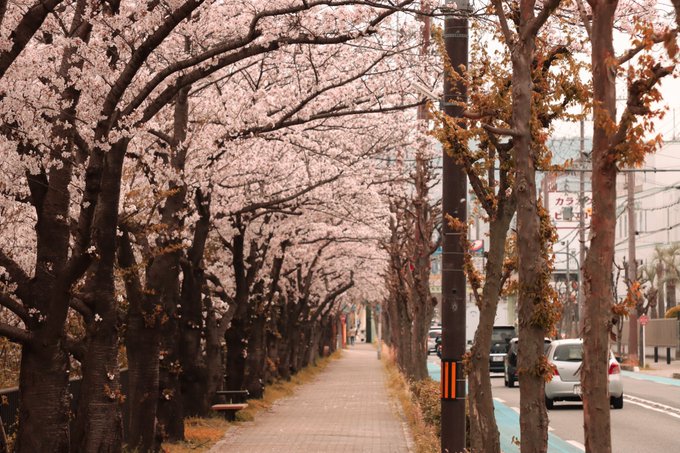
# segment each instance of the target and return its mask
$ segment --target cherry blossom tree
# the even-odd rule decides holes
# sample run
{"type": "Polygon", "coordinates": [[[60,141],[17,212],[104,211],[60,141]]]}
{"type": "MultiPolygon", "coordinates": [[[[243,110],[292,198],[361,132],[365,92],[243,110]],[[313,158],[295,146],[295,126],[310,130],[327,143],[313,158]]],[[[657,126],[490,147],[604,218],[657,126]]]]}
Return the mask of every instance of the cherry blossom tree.
{"type": "MultiPolygon", "coordinates": [[[[127,2],[104,5],[100,12],[81,0],[56,11],[42,26],[43,33],[22,56],[17,52],[2,81],[6,94],[0,112],[7,127],[3,139],[17,157],[9,174],[21,175],[19,188],[10,190],[12,211],[26,215],[25,227],[30,231],[31,215],[37,218],[37,229],[25,235],[27,248],[37,250],[35,263],[25,259],[19,248],[3,244],[2,263],[11,291],[2,303],[24,321],[24,327],[4,326],[2,333],[23,344],[21,420],[18,449],[44,451],[43,445],[57,445],[57,451],[68,451],[67,389],[68,352],[82,359],[83,381],[75,431],[71,437],[72,448],[81,451],[116,449],[120,442],[121,425],[118,374],[118,300],[114,275],[121,181],[126,158],[138,143],[140,133],[160,132],[169,104],[182,105],[186,92],[202,80],[224,76],[220,71],[240,71],[239,62],[298,44],[315,46],[345,43],[377,34],[379,26],[409,1],[399,4],[325,1],[242,6],[239,2],[212,4],[192,0],[171,5],[155,1],[145,6],[127,2]],[[83,343],[64,335],[64,324],[71,307],[89,321],[83,343]],[[47,89],[29,89],[31,79],[47,89]],[[50,417],[32,416],[36,409],[50,417]],[[32,204],[36,214],[30,213],[25,202],[32,204]]],[[[178,184],[174,203],[169,197],[163,202],[166,219],[171,218],[182,189],[178,184]]],[[[181,154],[183,134],[174,134],[172,146],[181,154]]],[[[161,301],[169,307],[178,290],[176,285],[161,301]]],[[[157,268],[165,258],[176,263],[178,255],[170,253],[155,262],[157,268]]],[[[318,119],[323,120],[335,114],[332,104],[318,119]]],[[[177,238],[161,238],[171,249],[177,238]]],[[[164,267],[178,275],[173,264],[164,267]]],[[[18,43],[26,33],[13,37],[18,43]]],[[[374,100],[387,103],[380,94],[374,100]]]]}

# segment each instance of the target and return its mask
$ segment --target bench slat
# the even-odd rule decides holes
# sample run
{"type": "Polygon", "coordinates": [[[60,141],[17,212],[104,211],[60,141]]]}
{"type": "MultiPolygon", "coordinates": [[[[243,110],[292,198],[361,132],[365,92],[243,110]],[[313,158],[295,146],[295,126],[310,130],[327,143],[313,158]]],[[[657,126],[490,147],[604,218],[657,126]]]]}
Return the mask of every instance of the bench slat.
{"type": "Polygon", "coordinates": [[[215,404],[211,406],[211,409],[217,411],[235,410],[236,411],[244,409],[249,405],[246,403],[231,403],[229,404],[215,404]]]}

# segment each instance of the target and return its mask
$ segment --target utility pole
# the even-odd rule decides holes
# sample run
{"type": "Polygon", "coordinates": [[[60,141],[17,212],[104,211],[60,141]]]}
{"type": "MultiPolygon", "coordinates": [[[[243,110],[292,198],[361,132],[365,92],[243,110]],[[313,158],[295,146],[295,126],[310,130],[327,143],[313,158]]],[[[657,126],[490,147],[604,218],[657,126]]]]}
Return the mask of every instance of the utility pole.
{"type": "MultiPolygon", "coordinates": [[[[565,241],[566,247],[566,256],[567,254],[566,263],[566,297],[567,305],[569,308],[568,312],[570,317],[571,318],[573,311],[573,307],[571,301],[571,294],[570,265],[570,261],[569,240],[565,241]]],[[[569,319],[569,335],[572,335],[573,323],[575,320],[573,319],[569,319]]]]}
{"type": "MultiPolygon", "coordinates": [[[[579,266],[582,266],[585,261],[585,178],[585,172],[581,171],[579,174],[579,207],[580,211],[579,220],[579,266]]],[[[584,305],[583,294],[583,283],[579,277],[578,297],[577,302],[577,322],[578,328],[577,332],[579,337],[582,330],[582,325],[584,305]]],[[[580,146],[581,168],[586,169],[585,139],[585,127],[583,118],[580,122],[580,146]]],[[[581,269],[579,275],[583,275],[581,269]]]]}
{"type": "MultiPolygon", "coordinates": [[[[635,206],[635,174],[631,172],[627,176],[627,199],[628,221],[628,258],[627,273],[628,283],[632,284],[637,281],[636,239],[635,206]]],[[[637,307],[634,307],[629,314],[629,338],[628,351],[630,359],[634,362],[639,362],[642,366],[643,356],[638,356],[638,324],[637,307]]]]}
{"type": "MultiPolygon", "coordinates": [[[[466,278],[464,272],[464,253],[460,240],[460,233],[451,229],[445,217],[443,222],[442,261],[442,376],[441,421],[441,453],[461,453],[465,452],[466,424],[465,415],[466,387],[462,360],[465,353],[466,312],[466,278]]],[[[454,70],[459,71],[461,66],[468,67],[468,0],[446,0],[446,12],[444,33],[445,47],[448,58],[454,70]]],[[[455,163],[454,159],[443,152],[442,199],[443,214],[452,216],[460,221],[464,226],[467,222],[467,176],[463,168],[455,163]]],[[[464,109],[454,104],[466,100],[466,87],[462,84],[452,85],[450,78],[446,75],[444,85],[444,112],[451,117],[459,117],[464,109]]]]}

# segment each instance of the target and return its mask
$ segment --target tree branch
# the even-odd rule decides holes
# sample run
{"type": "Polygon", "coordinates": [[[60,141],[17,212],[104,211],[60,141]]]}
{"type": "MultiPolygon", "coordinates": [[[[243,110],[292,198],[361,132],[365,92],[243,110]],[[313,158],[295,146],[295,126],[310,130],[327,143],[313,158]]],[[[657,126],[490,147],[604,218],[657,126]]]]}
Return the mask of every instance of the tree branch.
{"type": "Polygon", "coordinates": [[[576,0],[577,5],[582,22],[587,33],[589,39],[592,40],[592,28],[590,20],[588,17],[587,12],[583,3],[583,0],[576,0]]]}
{"type": "Polygon", "coordinates": [[[24,305],[17,301],[9,295],[3,292],[0,292],[0,304],[9,310],[17,316],[27,325],[29,324],[29,318],[28,313],[24,305]]]}
{"type": "Polygon", "coordinates": [[[502,128],[493,126],[485,123],[481,126],[488,132],[497,135],[516,137],[520,137],[520,133],[515,129],[502,128]]]}
{"type": "MultiPolygon", "coordinates": [[[[625,53],[617,58],[616,61],[619,66],[629,61],[642,51],[649,47],[649,42],[645,41],[635,47],[630,49],[625,53]]],[[[674,37],[677,33],[677,30],[673,30],[669,32],[662,34],[658,34],[656,33],[651,36],[652,43],[657,44],[663,42],[669,38],[669,34],[674,37]]]]}
{"type": "Polygon", "coordinates": [[[0,266],[4,268],[8,273],[12,283],[17,284],[17,294],[23,301],[29,292],[27,287],[30,281],[30,277],[26,273],[16,261],[0,249],[0,266]]]}
{"type": "Polygon", "coordinates": [[[541,28],[557,8],[559,5],[561,0],[546,0],[541,11],[539,13],[529,24],[527,28],[525,28],[522,39],[528,39],[536,36],[541,28]]]}
{"type": "Polygon", "coordinates": [[[26,330],[13,326],[9,325],[5,323],[0,323],[0,336],[3,336],[13,342],[25,345],[33,341],[34,337],[32,333],[26,330]]]}
{"type": "Polygon", "coordinates": [[[20,21],[15,27],[10,36],[13,43],[11,49],[0,52],[0,78],[4,77],[5,73],[23,50],[43,23],[46,18],[62,0],[37,0],[24,14],[20,21]]]}
{"type": "Polygon", "coordinates": [[[515,35],[511,30],[507,21],[503,7],[502,0],[492,0],[496,14],[499,19],[500,24],[502,33],[505,39],[507,46],[511,46],[515,39],[515,35]]]}

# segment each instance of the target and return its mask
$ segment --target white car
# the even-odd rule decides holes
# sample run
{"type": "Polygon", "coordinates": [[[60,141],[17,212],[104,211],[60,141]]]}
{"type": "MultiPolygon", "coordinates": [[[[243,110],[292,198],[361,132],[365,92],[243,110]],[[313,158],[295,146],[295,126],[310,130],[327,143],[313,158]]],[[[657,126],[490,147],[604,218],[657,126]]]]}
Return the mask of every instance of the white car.
{"type": "MultiPolygon", "coordinates": [[[[583,343],[582,339],[554,340],[547,351],[547,360],[555,366],[556,371],[551,381],[545,384],[545,404],[548,409],[552,409],[555,401],[582,401],[582,396],[580,374],[583,356],[583,343]]],[[[623,405],[623,383],[621,379],[621,367],[610,350],[608,373],[610,403],[614,409],[621,409],[623,405]]]]}
{"type": "Polygon", "coordinates": [[[428,333],[427,342],[427,352],[428,354],[436,352],[436,338],[442,335],[442,331],[443,330],[439,329],[434,328],[436,329],[430,329],[428,333]]]}

